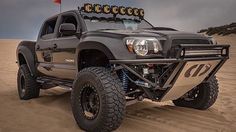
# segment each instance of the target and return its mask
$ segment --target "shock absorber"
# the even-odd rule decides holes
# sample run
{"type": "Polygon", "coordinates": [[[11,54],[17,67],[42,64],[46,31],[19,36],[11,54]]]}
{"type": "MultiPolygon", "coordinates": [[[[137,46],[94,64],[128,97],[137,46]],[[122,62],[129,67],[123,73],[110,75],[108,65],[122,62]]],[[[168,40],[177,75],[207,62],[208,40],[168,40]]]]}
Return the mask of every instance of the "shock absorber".
{"type": "Polygon", "coordinates": [[[128,71],[125,69],[123,70],[122,71],[121,78],[123,87],[125,92],[128,92],[128,85],[129,81],[127,75],[128,75],[128,71]]]}

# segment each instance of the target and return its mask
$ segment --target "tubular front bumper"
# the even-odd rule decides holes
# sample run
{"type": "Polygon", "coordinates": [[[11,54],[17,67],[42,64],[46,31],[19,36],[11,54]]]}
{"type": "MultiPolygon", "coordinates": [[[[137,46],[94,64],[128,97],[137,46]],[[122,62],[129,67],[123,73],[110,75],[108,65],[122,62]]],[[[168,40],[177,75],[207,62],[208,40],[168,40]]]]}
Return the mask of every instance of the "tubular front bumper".
{"type": "Polygon", "coordinates": [[[110,60],[110,63],[115,64],[119,64],[122,68],[126,69],[154,88],[154,89],[158,88],[167,90],[164,94],[157,99],[155,95],[147,89],[144,89],[145,93],[149,96],[150,99],[155,100],[161,101],[172,100],[176,99],[182,96],[182,95],[190,90],[198,84],[204,81],[205,82],[209,81],[223,65],[229,57],[229,49],[230,45],[211,45],[189,44],[181,45],[174,48],[174,54],[175,58],[173,57],[168,58],[164,59],[147,59],[125,60],[110,60]],[[139,73],[130,67],[130,65],[144,65],[147,64],[175,64],[174,68],[171,69],[171,67],[159,77],[158,85],[149,80],[145,78],[139,73]],[[199,74],[204,73],[204,67],[207,71],[206,74],[194,78],[186,77],[187,71],[192,71],[197,70],[195,72],[199,74]],[[199,81],[194,84],[184,84],[184,82],[191,82],[191,79],[199,81]],[[183,87],[185,87],[185,91],[183,91],[183,87]],[[193,70],[190,69],[195,67],[195,69],[193,70]],[[182,86],[182,91],[180,90],[182,86]]]}
{"type": "Polygon", "coordinates": [[[173,51],[174,57],[163,59],[145,59],[127,60],[110,60],[110,63],[115,64],[127,64],[131,65],[150,64],[165,64],[182,62],[191,61],[195,61],[214,60],[220,60],[229,59],[229,49],[230,45],[209,45],[191,44],[183,44],[185,45],[180,45],[172,49],[173,51]]]}

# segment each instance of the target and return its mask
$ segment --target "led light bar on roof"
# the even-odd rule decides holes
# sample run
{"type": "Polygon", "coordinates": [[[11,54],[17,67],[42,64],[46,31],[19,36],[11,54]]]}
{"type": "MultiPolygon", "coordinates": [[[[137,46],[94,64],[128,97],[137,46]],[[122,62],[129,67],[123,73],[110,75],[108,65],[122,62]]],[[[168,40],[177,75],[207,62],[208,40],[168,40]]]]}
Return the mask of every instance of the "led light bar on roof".
{"type": "Polygon", "coordinates": [[[99,14],[102,13],[107,14],[111,14],[118,15],[116,14],[123,15],[134,16],[142,18],[144,17],[144,9],[134,8],[131,7],[117,6],[104,5],[96,4],[87,3],[83,5],[85,6],[83,8],[82,6],[82,11],[86,12],[87,13],[95,13],[99,14]]]}

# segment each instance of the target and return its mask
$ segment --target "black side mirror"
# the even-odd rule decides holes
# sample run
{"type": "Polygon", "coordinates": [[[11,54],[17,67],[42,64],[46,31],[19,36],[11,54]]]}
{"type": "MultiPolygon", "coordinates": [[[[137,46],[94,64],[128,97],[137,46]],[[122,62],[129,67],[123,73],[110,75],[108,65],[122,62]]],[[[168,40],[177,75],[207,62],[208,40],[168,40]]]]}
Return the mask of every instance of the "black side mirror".
{"type": "Polygon", "coordinates": [[[77,34],[76,33],[76,28],[74,24],[70,23],[64,23],[60,25],[59,32],[64,35],[69,36],[77,34]]]}

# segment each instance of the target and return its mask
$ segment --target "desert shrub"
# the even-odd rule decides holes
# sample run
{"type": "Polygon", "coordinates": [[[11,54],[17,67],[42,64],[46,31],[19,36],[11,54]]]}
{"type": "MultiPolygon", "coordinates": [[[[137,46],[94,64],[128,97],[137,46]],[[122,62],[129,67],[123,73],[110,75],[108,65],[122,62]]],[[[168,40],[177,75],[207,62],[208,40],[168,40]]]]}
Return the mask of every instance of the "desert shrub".
{"type": "Polygon", "coordinates": [[[216,27],[211,27],[207,29],[203,29],[198,32],[199,33],[206,33],[206,34],[211,36],[212,35],[216,35],[214,34],[221,35],[225,35],[223,36],[231,34],[236,34],[236,23],[230,23],[232,24],[216,27]]]}

